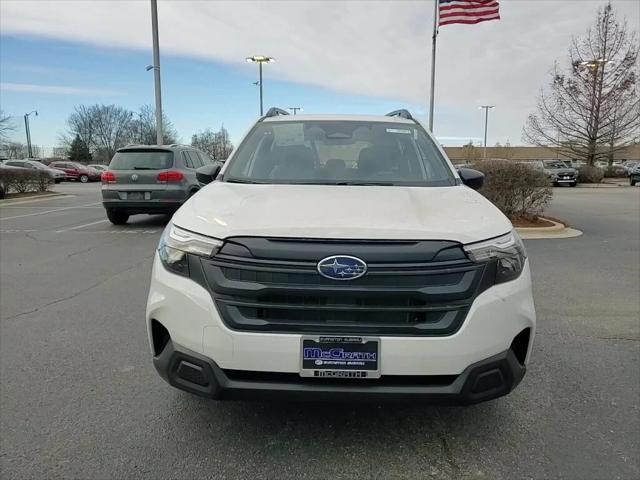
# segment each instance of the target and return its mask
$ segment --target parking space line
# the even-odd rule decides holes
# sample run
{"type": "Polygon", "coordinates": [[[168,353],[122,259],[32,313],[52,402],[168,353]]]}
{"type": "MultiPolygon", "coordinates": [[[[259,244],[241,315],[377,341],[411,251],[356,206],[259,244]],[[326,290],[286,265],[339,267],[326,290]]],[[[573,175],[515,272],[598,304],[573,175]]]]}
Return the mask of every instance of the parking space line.
{"type": "Polygon", "coordinates": [[[26,199],[22,200],[16,199],[7,199],[0,201],[0,208],[13,207],[17,205],[29,204],[34,203],[38,203],[46,201],[65,199],[78,196],[74,194],[60,194],[50,195],[45,195],[40,198],[26,199]]]}
{"type": "Polygon", "coordinates": [[[33,216],[44,215],[50,213],[74,209],[91,206],[98,205],[102,204],[100,202],[93,203],[82,205],[65,207],[56,209],[48,210],[43,212],[39,212],[20,215],[7,217],[0,217],[0,221],[10,220],[15,219],[29,217],[33,216]]]}
{"type": "Polygon", "coordinates": [[[107,222],[109,220],[107,219],[101,219],[101,220],[79,225],[69,228],[66,229],[56,230],[55,233],[62,233],[67,231],[71,231],[80,229],[94,225],[107,222]]]}

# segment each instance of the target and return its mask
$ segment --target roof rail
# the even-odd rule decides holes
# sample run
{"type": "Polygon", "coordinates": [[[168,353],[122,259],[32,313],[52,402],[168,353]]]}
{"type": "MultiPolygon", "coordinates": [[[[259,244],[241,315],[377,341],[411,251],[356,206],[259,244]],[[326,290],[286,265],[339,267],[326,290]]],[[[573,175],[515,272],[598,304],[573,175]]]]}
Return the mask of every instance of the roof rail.
{"type": "Polygon", "coordinates": [[[285,110],[275,107],[273,107],[268,110],[264,116],[264,118],[275,117],[275,116],[286,115],[290,115],[288,114],[290,113],[285,110]]]}
{"type": "Polygon", "coordinates": [[[409,111],[405,109],[400,109],[393,111],[386,114],[385,116],[394,117],[398,117],[410,120],[415,120],[409,111]]]}

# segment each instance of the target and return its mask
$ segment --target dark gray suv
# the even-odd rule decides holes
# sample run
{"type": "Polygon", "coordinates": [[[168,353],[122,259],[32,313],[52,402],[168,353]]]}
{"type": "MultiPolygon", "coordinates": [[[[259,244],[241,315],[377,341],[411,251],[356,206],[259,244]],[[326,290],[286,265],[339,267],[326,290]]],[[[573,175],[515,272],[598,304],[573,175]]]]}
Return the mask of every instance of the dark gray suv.
{"type": "Polygon", "coordinates": [[[164,146],[132,145],[119,149],[110,162],[108,170],[102,173],[102,197],[107,216],[113,224],[125,224],[131,214],[172,214],[203,185],[196,179],[196,168],[217,163],[205,153],[190,146],[173,144],[164,146]]]}

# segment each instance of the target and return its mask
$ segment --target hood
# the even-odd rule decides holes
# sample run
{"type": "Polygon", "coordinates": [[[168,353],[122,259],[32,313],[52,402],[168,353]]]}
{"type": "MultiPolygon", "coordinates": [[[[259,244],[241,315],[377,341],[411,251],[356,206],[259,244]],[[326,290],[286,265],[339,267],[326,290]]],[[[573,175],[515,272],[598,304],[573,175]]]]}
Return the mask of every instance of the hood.
{"type": "Polygon", "coordinates": [[[446,187],[413,187],[298,185],[264,185],[214,182],[198,192],[175,213],[172,221],[178,226],[202,234],[222,239],[237,236],[289,237],[349,239],[449,240],[465,243],[475,242],[507,233],[513,228],[509,220],[491,203],[478,193],[464,186],[446,187]]]}

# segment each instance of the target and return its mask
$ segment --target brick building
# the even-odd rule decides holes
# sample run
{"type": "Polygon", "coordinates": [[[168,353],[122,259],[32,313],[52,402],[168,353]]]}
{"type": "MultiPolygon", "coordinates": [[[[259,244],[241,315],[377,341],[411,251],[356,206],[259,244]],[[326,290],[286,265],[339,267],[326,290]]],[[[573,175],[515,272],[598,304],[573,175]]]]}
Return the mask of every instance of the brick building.
{"type": "MultiPolygon", "coordinates": [[[[487,147],[487,159],[505,159],[519,161],[558,159],[569,159],[572,157],[566,157],[552,149],[534,146],[511,146],[503,147],[487,147]]],[[[476,146],[472,147],[445,147],[445,151],[453,163],[461,163],[483,158],[483,147],[476,146]]],[[[640,144],[635,144],[615,153],[615,161],[634,160],[640,161],[640,144]]]]}

